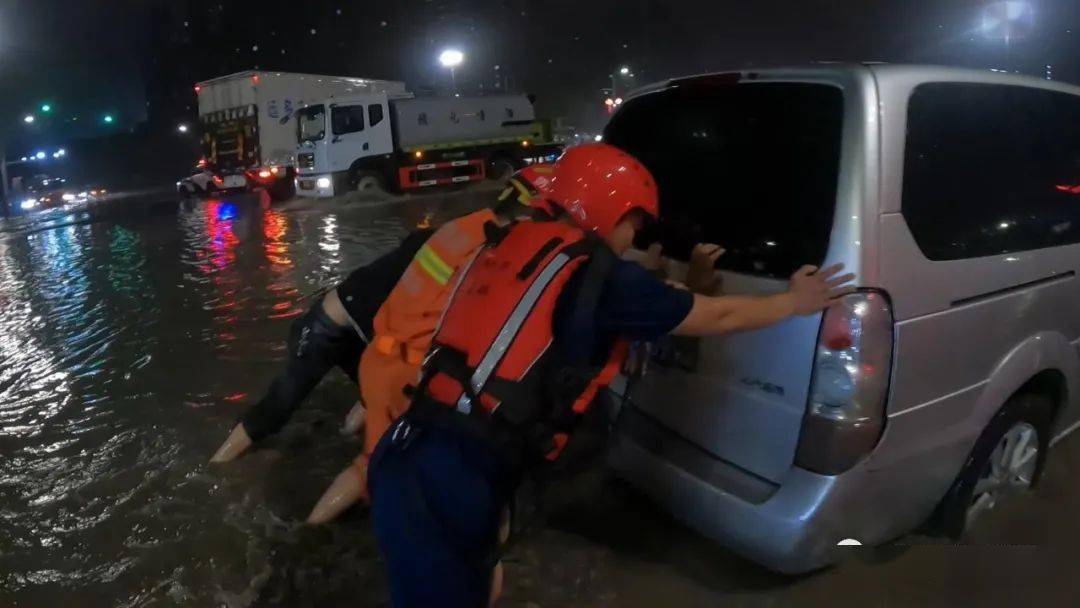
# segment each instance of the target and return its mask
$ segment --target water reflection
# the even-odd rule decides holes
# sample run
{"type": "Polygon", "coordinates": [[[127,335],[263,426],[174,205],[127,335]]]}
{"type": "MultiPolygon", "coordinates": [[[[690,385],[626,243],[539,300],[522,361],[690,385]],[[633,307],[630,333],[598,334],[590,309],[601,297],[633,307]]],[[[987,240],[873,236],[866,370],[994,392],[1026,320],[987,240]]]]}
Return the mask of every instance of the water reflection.
{"type": "MultiPolygon", "coordinates": [[[[357,603],[369,606],[385,596],[373,541],[361,525],[334,539],[306,537],[300,519],[355,445],[316,422],[338,419],[355,398],[353,386],[337,375],[323,384],[289,431],[306,439],[300,447],[283,442],[229,469],[209,470],[204,463],[225,430],[264,387],[279,366],[288,320],[306,307],[310,295],[393,246],[429,208],[328,209],[319,207],[295,211],[240,198],[180,204],[159,215],[53,225],[58,216],[34,218],[15,227],[30,233],[0,232],[0,606],[255,605],[338,605],[322,594],[320,584],[345,595],[349,588],[369,590],[357,603]],[[308,590],[298,590],[293,581],[319,581],[308,590]]],[[[468,209],[432,202],[441,219],[468,209]]]]}
{"type": "Polygon", "coordinates": [[[288,231],[286,218],[282,212],[268,208],[263,211],[263,233],[265,240],[264,247],[267,259],[271,264],[274,270],[279,270],[283,267],[292,266],[293,262],[289,256],[289,246],[285,239],[288,231]]]}
{"type": "Polygon", "coordinates": [[[69,372],[62,370],[54,353],[43,346],[39,335],[45,330],[46,320],[32,305],[25,272],[19,268],[15,258],[18,253],[0,240],[0,359],[3,363],[0,367],[0,436],[31,437],[41,432],[42,426],[70,402],[69,372]]]}
{"type": "Polygon", "coordinates": [[[213,267],[219,270],[223,269],[235,261],[235,255],[234,250],[239,241],[233,230],[233,222],[237,212],[234,204],[217,200],[207,201],[205,208],[206,229],[210,244],[209,255],[209,260],[213,267]]]}
{"type": "Polygon", "coordinates": [[[322,223],[319,244],[319,248],[325,253],[321,256],[323,270],[332,271],[336,269],[340,263],[340,244],[337,232],[337,215],[329,214],[322,218],[322,223]]]}

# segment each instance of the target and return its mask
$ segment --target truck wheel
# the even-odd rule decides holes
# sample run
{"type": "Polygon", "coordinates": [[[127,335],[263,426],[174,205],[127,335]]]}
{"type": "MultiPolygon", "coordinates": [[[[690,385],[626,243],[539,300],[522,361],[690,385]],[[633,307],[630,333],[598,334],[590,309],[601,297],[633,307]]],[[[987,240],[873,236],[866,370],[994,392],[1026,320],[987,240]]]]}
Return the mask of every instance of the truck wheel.
{"type": "Polygon", "coordinates": [[[379,198],[385,197],[387,193],[381,178],[377,173],[369,171],[360,171],[355,175],[354,182],[354,190],[364,196],[369,196],[379,198]]]}
{"type": "Polygon", "coordinates": [[[517,165],[510,159],[505,157],[497,157],[491,159],[488,164],[487,176],[489,180],[501,182],[508,180],[514,173],[517,169],[517,165]]]}
{"type": "Polygon", "coordinates": [[[940,529],[948,536],[959,541],[970,528],[970,524],[1001,501],[1029,491],[1035,486],[1042,472],[1049,444],[1053,405],[1048,397],[1036,394],[1021,394],[1011,398],[991,421],[977,441],[965,465],[939,508],[940,529]]]}

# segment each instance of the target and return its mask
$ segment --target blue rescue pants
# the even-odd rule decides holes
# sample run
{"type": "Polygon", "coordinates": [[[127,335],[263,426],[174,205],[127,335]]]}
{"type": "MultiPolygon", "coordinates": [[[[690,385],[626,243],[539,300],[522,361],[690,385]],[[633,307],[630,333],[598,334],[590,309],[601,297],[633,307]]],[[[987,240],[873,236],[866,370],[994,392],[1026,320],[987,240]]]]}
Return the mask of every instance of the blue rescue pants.
{"type": "Polygon", "coordinates": [[[502,510],[508,503],[514,487],[504,462],[490,443],[460,427],[448,416],[443,420],[419,419],[407,414],[389,428],[375,449],[370,462],[369,475],[374,531],[387,568],[393,606],[400,608],[420,607],[473,608],[487,606],[493,568],[498,558],[498,529],[502,510]]]}

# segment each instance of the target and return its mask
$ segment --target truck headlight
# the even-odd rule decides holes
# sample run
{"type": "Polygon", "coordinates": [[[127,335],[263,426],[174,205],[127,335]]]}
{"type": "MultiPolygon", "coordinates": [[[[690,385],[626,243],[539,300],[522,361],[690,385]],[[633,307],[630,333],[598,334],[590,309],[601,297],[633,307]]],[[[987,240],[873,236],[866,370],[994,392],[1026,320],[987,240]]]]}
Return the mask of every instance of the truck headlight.
{"type": "Polygon", "coordinates": [[[322,189],[326,189],[331,187],[332,183],[331,179],[325,176],[324,177],[320,177],[316,180],[316,184],[318,188],[322,189]]]}

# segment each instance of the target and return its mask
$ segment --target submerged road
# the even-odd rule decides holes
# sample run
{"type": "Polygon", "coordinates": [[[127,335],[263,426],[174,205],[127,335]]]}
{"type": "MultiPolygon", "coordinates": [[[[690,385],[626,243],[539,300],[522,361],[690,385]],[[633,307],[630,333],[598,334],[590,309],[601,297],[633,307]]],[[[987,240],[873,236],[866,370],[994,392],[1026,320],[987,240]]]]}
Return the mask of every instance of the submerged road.
{"type": "MultiPolygon", "coordinates": [[[[337,371],[327,378],[280,436],[232,464],[211,467],[206,462],[244,408],[258,398],[278,368],[289,321],[306,308],[311,297],[386,250],[423,218],[439,221],[485,204],[490,190],[383,202],[296,201],[276,205],[250,195],[207,201],[183,201],[143,195],[111,209],[61,211],[0,222],[0,606],[118,606],[387,605],[387,592],[366,513],[356,509],[332,525],[310,528],[301,522],[328,482],[355,456],[359,443],[337,431],[355,397],[353,386],[337,371]]],[[[1052,451],[1044,485],[1037,494],[993,512],[980,522],[971,544],[959,546],[915,536],[885,551],[854,550],[849,563],[796,579],[766,572],[681,526],[598,466],[554,499],[548,523],[508,554],[505,606],[911,605],[1002,604],[1075,605],[1075,584],[1060,581],[1075,559],[1080,515],[1080,440],[1071,437],[1052,451]]]]}

